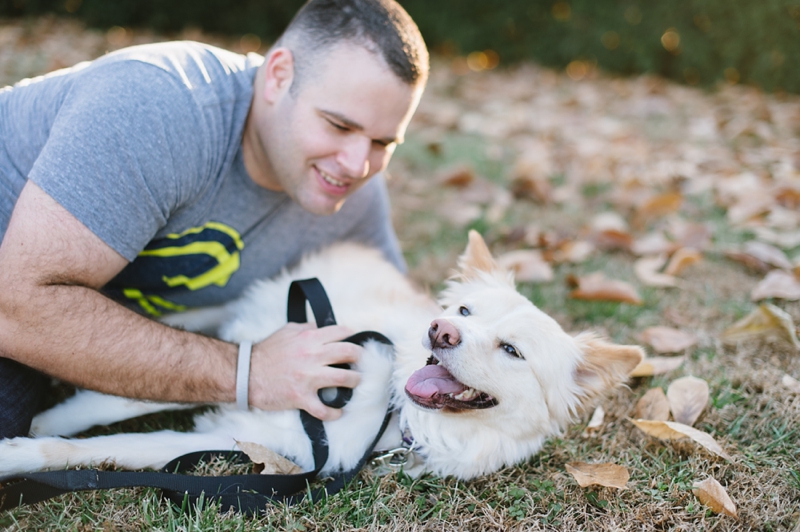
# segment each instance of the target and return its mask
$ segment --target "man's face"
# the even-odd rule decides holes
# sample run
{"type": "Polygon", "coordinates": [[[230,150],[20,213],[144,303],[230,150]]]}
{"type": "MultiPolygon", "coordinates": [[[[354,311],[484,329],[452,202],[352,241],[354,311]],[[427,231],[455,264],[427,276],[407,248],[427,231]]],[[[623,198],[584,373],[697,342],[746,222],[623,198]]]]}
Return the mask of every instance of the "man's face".
{"type": "Polygon", "coordinates": [[[326,215],[335,213],[349,196],[366,183],[368,179],[385,168],[398,143],[402,141],[407,125],[418,103],[423,88],[406,84],[391,71],[380,56],[356,45],[342,44],[334,48],[321,59],[319,70],[304,76],[298,89],[290,92],[286,85],[273,98],[269,123],[260,132],[261,143],[269,164],[268,181],[261,185],[274,190],[282,190],[305,209],[315,214],[326,215]]]}

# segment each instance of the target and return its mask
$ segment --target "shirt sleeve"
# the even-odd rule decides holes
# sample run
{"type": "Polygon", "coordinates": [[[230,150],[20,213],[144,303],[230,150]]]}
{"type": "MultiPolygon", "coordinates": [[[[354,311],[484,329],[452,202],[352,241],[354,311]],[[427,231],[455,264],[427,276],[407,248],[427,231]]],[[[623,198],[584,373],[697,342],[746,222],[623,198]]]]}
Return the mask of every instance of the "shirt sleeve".
{"type": "Polygon", "coordinates": [[[155,66],[136,61],[125,61],[88,69],[77,78],[65,97],[46,142],[28,177],[106,243],[131,262],[159,229],[165,225],[170,214],[190,198],[202,179],[207,138],[203,131],[202,116],[189,91],[173,76],[155,66]]]}

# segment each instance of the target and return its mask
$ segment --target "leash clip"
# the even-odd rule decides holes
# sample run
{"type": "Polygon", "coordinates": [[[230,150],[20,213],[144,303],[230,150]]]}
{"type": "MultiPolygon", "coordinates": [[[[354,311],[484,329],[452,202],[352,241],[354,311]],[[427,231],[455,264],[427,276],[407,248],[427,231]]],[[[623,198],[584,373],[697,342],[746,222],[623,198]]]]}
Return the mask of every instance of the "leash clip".
{"type": "Polygon", "coordinates": [[[385,474],[399,471],[404,468],[409,468],[415,464],[413,449],[403,447],[399,447],[378,454],[372,457],[369,463],[370,468],[374,470],[377,474],[385,474]]]}

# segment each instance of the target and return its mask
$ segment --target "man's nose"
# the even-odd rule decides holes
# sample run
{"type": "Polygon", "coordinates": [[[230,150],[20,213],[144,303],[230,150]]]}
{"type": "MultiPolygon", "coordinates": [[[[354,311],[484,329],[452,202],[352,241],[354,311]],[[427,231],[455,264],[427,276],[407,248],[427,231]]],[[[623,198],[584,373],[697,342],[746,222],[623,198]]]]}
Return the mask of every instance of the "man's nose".
{"type": "Polygon", "coordinates": [[[352,135],[347,141],[345,146],[340,150],[337,161],[349,177],[360,179],[366,178],[369,174],[370,167],[369,160],[372,142],[368,137],[361,135],[352,135]]]}

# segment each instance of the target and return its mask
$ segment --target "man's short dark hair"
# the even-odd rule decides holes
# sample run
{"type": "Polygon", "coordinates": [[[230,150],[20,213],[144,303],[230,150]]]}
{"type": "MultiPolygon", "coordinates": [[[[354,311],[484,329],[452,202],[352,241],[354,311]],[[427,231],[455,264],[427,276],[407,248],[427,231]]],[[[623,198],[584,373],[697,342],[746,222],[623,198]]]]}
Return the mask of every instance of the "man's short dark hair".
{"type": "Polygon", "coordinates": [[[296,78],[306,78],[307,70],[314,69],[317,58],[328,49],[338,44],[347,43],[362,46],[382,57],[393,73],[404,82],[410,85],[424,84],[427,78],[429,66],[429,56],[423,39],[415,23],[404,9],[393,0],[309,0],[298,12],[275,46],[287,46],[293,53],[296,78]]]}

